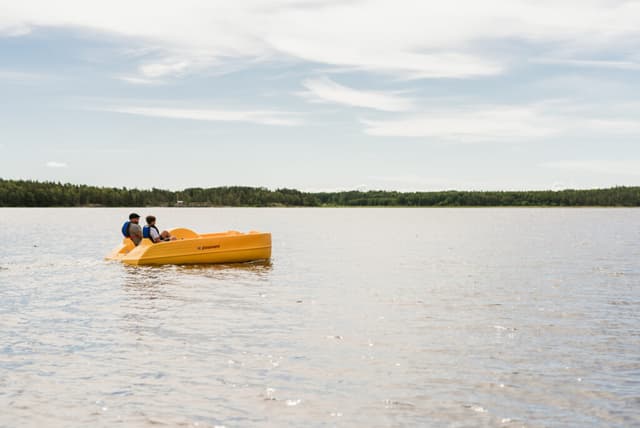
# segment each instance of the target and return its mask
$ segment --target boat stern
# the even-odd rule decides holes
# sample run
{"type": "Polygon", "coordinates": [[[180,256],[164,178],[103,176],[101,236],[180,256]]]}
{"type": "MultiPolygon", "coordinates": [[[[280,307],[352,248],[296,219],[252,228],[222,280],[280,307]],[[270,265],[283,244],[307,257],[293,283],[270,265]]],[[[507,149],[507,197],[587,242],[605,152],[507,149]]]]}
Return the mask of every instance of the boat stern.
{"type": "Polygon", "coordinates": [[[121,244],[117,247],[112,250],[105,258],[107,260],[122,260],[123,257],[136,247],[135,246],[132,240],[128,238],[124,238],[121,244]]]}

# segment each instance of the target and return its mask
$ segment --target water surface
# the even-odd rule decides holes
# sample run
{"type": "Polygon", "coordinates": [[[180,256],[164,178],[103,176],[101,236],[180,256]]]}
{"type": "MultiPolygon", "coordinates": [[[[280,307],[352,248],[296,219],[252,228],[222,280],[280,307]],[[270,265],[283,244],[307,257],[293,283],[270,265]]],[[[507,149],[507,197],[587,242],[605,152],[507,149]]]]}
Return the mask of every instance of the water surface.
{"type": "Polygon", "coordinates": [[[139,214],[156,214],[160,228],[183,226],[202,232],[257,229],[273,232],[272,262],[224,266],[129,267],[102,259],[120,240],[119,229],[129,209],[0,209],[0,421],[0,426],[154,426],[415,426],[640,426],[640,210],[630,209],[137,209],[139,214]]]}

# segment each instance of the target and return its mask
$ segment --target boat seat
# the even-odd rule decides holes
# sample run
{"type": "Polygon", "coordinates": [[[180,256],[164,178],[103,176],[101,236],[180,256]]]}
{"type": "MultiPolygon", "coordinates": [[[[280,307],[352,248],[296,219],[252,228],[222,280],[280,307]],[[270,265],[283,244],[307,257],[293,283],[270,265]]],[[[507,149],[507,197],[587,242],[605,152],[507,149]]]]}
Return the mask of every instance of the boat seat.
{"type": "Polygon", "coordinates": [[[179,239],[188,239],[199,238],[197,237],[201,236],[192,230],[187,228],[176,228],[169,231],[170,235],[179,239]]]}

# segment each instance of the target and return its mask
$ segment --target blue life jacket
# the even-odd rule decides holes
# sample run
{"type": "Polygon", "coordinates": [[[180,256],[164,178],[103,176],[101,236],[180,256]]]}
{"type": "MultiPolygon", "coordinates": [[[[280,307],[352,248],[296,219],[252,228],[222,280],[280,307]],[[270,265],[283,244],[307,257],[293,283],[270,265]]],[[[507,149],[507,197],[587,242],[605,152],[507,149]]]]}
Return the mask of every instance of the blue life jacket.
{"type": "Polygon", "coordinates": [[[121,230],[124,237],[130,237],[129,231],[130,221],[126,221],[123,225],[121,230]]]}
{"type": "Polygon", "coordinates": [[[159,231],[156,226],[149,226],[147,225],[143,227],[143,238],[147,238],[151,240],[153,243],[153,240],[150,235],[150,230],[151,228],[155,229],[158,234],[158,236],[160,235],[159,231]]]}

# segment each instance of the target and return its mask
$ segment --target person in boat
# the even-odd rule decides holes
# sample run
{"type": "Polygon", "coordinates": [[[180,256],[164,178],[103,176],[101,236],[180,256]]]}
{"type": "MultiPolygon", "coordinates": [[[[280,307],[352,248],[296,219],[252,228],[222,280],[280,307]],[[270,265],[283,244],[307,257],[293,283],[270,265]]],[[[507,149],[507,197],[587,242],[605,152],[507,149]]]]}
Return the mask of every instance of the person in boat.
{"type": "Polygon", "coordinates": [[[152,215],[146,216],[146,225],[143,229],[143,237],[150,239],[154,243],[159,243],[157,242],[176,240],[176,238],[171,236],[169,232],[165,230],[161,232],[159,230],[155,225],[156,221],[156,217],[152,215]]]}
{"type": "Polygon", "coordinates": [[[130,238],[136,246],[142,241],[143,237],[143,232],[141,227],[139,224],[139,220],[140,216],[134,212],[129,215],[129,220],[124,223],[122,227],[122,233],[125,238],[130,238]]]}

